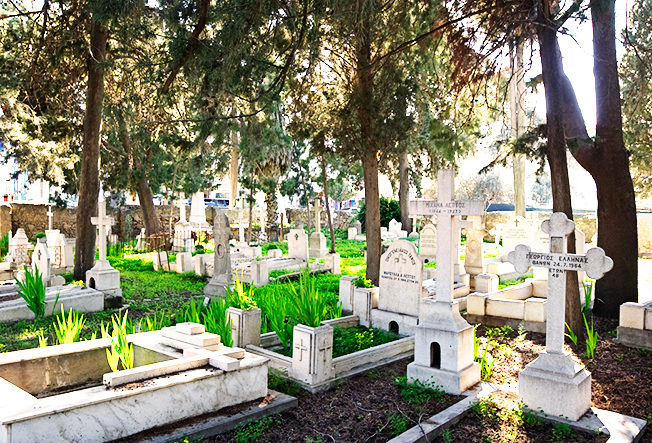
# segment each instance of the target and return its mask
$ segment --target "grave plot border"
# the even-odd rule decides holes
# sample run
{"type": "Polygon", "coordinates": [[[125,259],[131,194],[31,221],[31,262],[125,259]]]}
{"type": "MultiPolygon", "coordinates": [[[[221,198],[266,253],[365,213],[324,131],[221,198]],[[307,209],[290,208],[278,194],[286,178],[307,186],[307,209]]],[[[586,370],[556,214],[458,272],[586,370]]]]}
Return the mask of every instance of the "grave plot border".
{"type": "MultiPolygon", "coordinates": [[[[641,419],[592,407],[577,421],[572,421],[559,417],[553,417],[525,408],[528,412],[539,416],[541,420],[552,424],[559,423],[567,424],[574,430],[585,433],[592,434],[599,432],[611,437],[608,441],[629,442],[636,442],[643,436],[647,427],[647,422],[641,419]]],[[[481,382],[473,388],[461,394],[467,397],[457,403],[423,421],[396,437],[388,441],[388,443],[421,443],[430,441],[455,425],[470,413],[471,407],[477,399],[485,397],[494,392],[502,391],[517,393],[514,389],[486,382],[481,382]]]]}
{"type": "MultiPolygon", "coordinates": [[[[285,356],[266,348],[280,343],[275,333],[261,334],[260,346],[247,345],[246,350],[269,359],[269,367],[276,370],[277,375],[295,382],[304,389],[312,393],[322,392],[329,389],[339,380],[412,356],[414,352],[414,337],[411,336],[332,359],[331,376],[324,380],[312,383],[302,381],[293,376],[293,358],[285,356]]],[[[351,315],[335,319],[323,321],[320,326],[346,327],[360,325],[358,315],[351,315]]]]}

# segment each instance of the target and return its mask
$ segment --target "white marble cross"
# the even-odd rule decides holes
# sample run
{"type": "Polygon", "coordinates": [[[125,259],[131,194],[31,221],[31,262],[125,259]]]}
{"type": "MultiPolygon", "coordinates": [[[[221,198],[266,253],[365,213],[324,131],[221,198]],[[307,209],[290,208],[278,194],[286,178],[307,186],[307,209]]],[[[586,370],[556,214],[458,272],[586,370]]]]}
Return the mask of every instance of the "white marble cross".
{"type": "Polygon", "coordinates": [[[183,222],[187,222],[186,215],[186,206],[185,197],[184,199],[182,195],[178,201],[177,200],[177,205],[179,209],[180,216],[179,217],[179,221],[183,222]]]}
{"type": "Polygon", "coordinates": [[[563,353],[565,322],[566,271],[585,271],[590,278],[599,279],[613,267],[613,260],[605,254],[604,250],[598,247],[589,249],[585,255],[567,254],[567,236],[575,230],[575,223],[568,219],[564,213],[553,213],[550,219],[543,222],[541,226],[542,230],[550,236],[550,252],[532,252],[529,246],[519,244],[514,251],[509,252],[508,261],[515,265],[516,272],[525,273],[530,266],[548,268],[548,298],[546,310],[546,353],[563,353]]]}
{"type": "Polygon", "coordinates": [[[107,236],[108,229],[115,223],[114,218],[106,215],[106,202],[101,196],[98,202],[98,217],[91,217],[91,223],[99,228],[99,260],[106,260],[107,236]]]}
{"type": "Polygon", "coordinates": [[[454,170],[443,169],[438,171],[438,200],[413,200],[409,202],[409,215],[437,215],[437,246],[436,259],[437,263],[436,302],[453,303],[454,265],[460,259],[455,260],[452,254],[458,250],[454,242],[459,242],[459,228],[455,217],[465,215],[484,215],[484,202],[471,200],[461,201],[453,200],[454,186],[454,170]]]}
{"type": "Polygon", "coordinates": [[[50,204],[48,207],[48,210],[46,214],[48,218],[48,230],[52,230],[53,228],[53,216],[52,207],[50,204]]]}

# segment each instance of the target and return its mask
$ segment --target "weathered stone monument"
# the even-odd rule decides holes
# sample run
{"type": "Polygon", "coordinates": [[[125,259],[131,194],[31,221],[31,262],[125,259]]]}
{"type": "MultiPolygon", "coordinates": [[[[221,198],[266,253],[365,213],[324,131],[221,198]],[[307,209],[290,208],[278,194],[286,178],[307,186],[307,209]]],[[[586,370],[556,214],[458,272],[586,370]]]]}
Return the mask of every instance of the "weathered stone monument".
{"type": "Polygon", "coordinates": [[[508,258],[518,272],[526,272],[530,266],[548,268],[548,290],[546,334],[546,350],[524,368],[519,374],[519,397],[530,409],[543,412],[548,415],[562,416],[572,421],[578,420],[591,406],[591,374],[580,364],[574,361],[570,355],[563,350],[565,326],[566,271],[585,271],[591,278],[599,279],[614,266],[612,259],[606,256],[602,248],[591,248],[585,255],[567,254],[567,237],[575,228],[575,224],[562,213],[553,213],[550,219],[543,222],[541,226],[543,231],[550,236],[550,252],[532,252],[529,246],[517,245],[514,251],[510,252],[508,258]]]}
{"type": "Polygon", "coordinates": [[[192,241],[192,225],[186,220],[185,207],[185,201],[181,200],[177,203],[181,214],[179,220],[174,226],[173,251],[178,252],[187,252],[192,253],[194,248],[194,244],[192,241]]]}
{"type": "Polygon", "coordinates": [[[46,238],[41,237],[37,239],[37,243],[32,256],[32,270],[38,269],[39,273],[41,274],[44,285],[49,281],[51,274],[51,260],[49,255],[49,251],[47,247],[46,238]]]}
{"type": "Polygon", "coordinates": [[[225,297],[225,293],[226,289],[231,287],[232,283],[232,274],[229,239],[230,239],[230,226],[228,218],[225,213],[219,211],[215,216],[213,223],[214,253],[214,261],[213,274],[211,279],[204,289],[204,295],[212,297],[225,297]]]}
{"type": "Polygon", "coordinates": [[[440,385],[446,393],[459,394],[480,381],[480,366],[474,362],[473,347],[473,327],[463,319],[453,303],[454,295],[454,262],[451,252],[455,250],[454,244],[458,239],[454,220],[456,216],[483,215],[485,205],[480,201],[453,201],[454,187],[454,170],[439,170],[438,175],[438,201],[424,200],[410,201],[410,213],[421,215],[437,215],[437,263],[436,294],[434,299],[426,298],[421,302],[419,320],[415,336],[415,360],[407,366],[407,378],[440,385]]]}
{"type": "Polygon", "coordinates": [[[14,263],[18,265],[22,264],[29,263],[29,256],[28,251],[33,247],[30,243],[23,228],[18,228],[15,235],[10,238],[9,242],[8,253],[11,257],[14,263]]]}
{"type": "Polygon", "coordinates": [[[192,226],[194,230],[207,230],[209,227],[208,223],[206,219],[204,196],[202,191],[197,191],[199,192],[194,193],[191,200],[191,209],[190,214],[189,221],[192,226]]]}
{"type": "Polygon", "coordinates": [[[532,245],[534,238],[534,230],[530,222],[523,217],[517,216],[504,225],[502,233],[503,249],[505,255],[514,250],[518,244],[532,245]]]}
{"type": "Polygon", "coordinates": [[[398,238],[404,238],[408,235],[407,231],[402,229],[402,223],[393,219],[389,222],[389,224],[388,231],[394,234],[398,238]]]}
{"type": "Polygon", "coordinates": [[[423,226],[419,235],[419,254],[426,264],[436,258],[437,244],[437,234],[435,226],[431,223],[428,223],[423,226]]]}
{"type": "Polygon", "coordinates": [[[98,227],[99,233],[97,237],[97,241],[99,249],[99,258],[91,269],[86,272],[86,286],[90,288],[96,289],[104,294],[106,308],[113,308],[122,306],[122,294],[120,286],[120,273],[110,265],[107,259],[107,232],[114,223],[114,218],[106,215],[106,202],[101,196],[98,202],[98,217],[91,217],[91,223],[98,227]]]}
{"type": "Polygon", "coordinates": [[[137,235],[136,240],[137,240],[135,248],[137,251],[141,251],[145,249],[147,240],[146,232],[145,228],[141,228],[140,233],[137,235]]]}
{"type": "Polygon", "coordinates": [[[315,224],[316,230],[310,235],[309,244],[309,258],[321,258],[325,257],[328,253],[327,245],[327,241],[325,235],[320,231],[321,224],[320,215],[321,209],[317,203],[315,206],[315,224]]]}

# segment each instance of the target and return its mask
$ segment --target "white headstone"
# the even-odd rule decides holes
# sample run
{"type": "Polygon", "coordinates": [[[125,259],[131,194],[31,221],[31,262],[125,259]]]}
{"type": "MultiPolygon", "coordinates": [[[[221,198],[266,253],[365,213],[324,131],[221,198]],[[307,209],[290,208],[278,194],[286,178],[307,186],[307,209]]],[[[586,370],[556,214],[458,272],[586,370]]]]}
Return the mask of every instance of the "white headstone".
{"type": "Polygon", "coordinates": [[[389,222],[389,225],[388,230],[398,236],[399,234],[402,230],[402,223],[393,219],[389,222]]]}
{"type": "Polygon", "coordinates": [[[469,217],[472,227],[466,229],[466,237],[465,254],[464,267],[467,273],[475,276],[484,272],[483,253],[483,244],[484,232],[482,228],[482,216],[471,216],[469,217]]]}
{"type": "Polygon", "coordinates": [[[381,257],[379,280],[379,297],[378,308],[384,311],[394,312],[418,317],[419,309],[419,304],[422,294],[423,270],[423,263],[414,245],[406,240],[396,240],[381,257]]]}
{"type": "Polygon", "coordinates": [[[357,234],[357,229],[354,227],[349,227],[347,230],[347,240],[354,240],[357,234]]]}
{"type": "Polygon", "coordinates": [[[360,221],[356,219],[353,223],[353,225],[356,229],[357,230],[357,234],[362,234],[362,226],[360,221]]]}
{"type": "Polygon", "coordinates": [[[422,227],[419,237],[419,252],[421,257],[428,262],[433,260],[436,258],[437,244],[437,233],[436,229],[434,225],[429,223],[422,227]]]}
{"type": "Polygon", "coordinates": [[[199,191],[193,194],[191,202],[191,211],[189,221],[195,228],[200,229],[204,229],[208,228],[208,223],[206,219],[204,196],[203,192],[199,191]]]}
{"type": "Polygon", "coordinates": [[[548,299],[546,309],[546,350],[535,360],[527,365],[519,374],[519,395],[522,401],[534,410],[542,410],[546,415],[563,416],[571,421],[576,421],[589,409],[591,401],[591,374],[581,365],[574,361],[568,353],[564,352],[566,277],[566,271],[585,271],[590,278],[599,279],[614,266],[612,259],[606,256],[602,248],[591,248],[585,255],[567,254],[567,237],[575,228],[574,223],[568,219],[564,213],[553,213],[550,219],[543,222],[541,226],[544,233],[550,236],[550,252],[532,252],[529,246],[521,244],[516,246],[515,250],[509,253],[508,259],[515,267],[518,272],[525,272],[531,266],[548,268],[548,299]]]}
{"type": "Polygon", "coordinates": [[[309,257],[308,250],[308,239],[307,235],[303,229],[291,229],[288,236],[288,257],[295,258],[306,261],[307,263],[309,257]]]}
{"type": "Polygon", "coordinates": [[[37,243],[32,256],[32,270],[38,269],[41,274],[43,282],[47,282],[50,278],[51,272],[51,268],[49,252],[47,246],[46,239],[43,237],[37,239],[37,243]]]}
{"type": "Polygon", "coordinates": [[[137,240],[135,249],[138,251],[144,250],[146,247],[146,243],[147,239],[146,232],[145,228],[141,228],[140,232],[137,236],[136,238],[137,240]]]}
{"type": "Polygon", "coordinates": [[[502,232],[503,246],[503,250],[504,256],[514,249],[519,244],[533,245],[534,237],[534,230],[530,222],[523,217],[517,216],[505,225],[502,232]]]}

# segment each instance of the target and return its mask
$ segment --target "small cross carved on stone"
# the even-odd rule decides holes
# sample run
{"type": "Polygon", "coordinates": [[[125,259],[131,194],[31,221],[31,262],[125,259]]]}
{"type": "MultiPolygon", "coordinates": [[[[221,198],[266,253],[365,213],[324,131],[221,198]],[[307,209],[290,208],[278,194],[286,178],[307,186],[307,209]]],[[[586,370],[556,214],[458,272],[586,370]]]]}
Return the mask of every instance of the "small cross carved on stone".
{"type": "Polygon", "coordinates": [[[299,361],[302,361],[303,353],[303,352],[308,350],[308,348],[304,345],[303,340],[303,338],[301,338],[300,343],[296,344],[295,347],[299,352],[299,361]]]}

